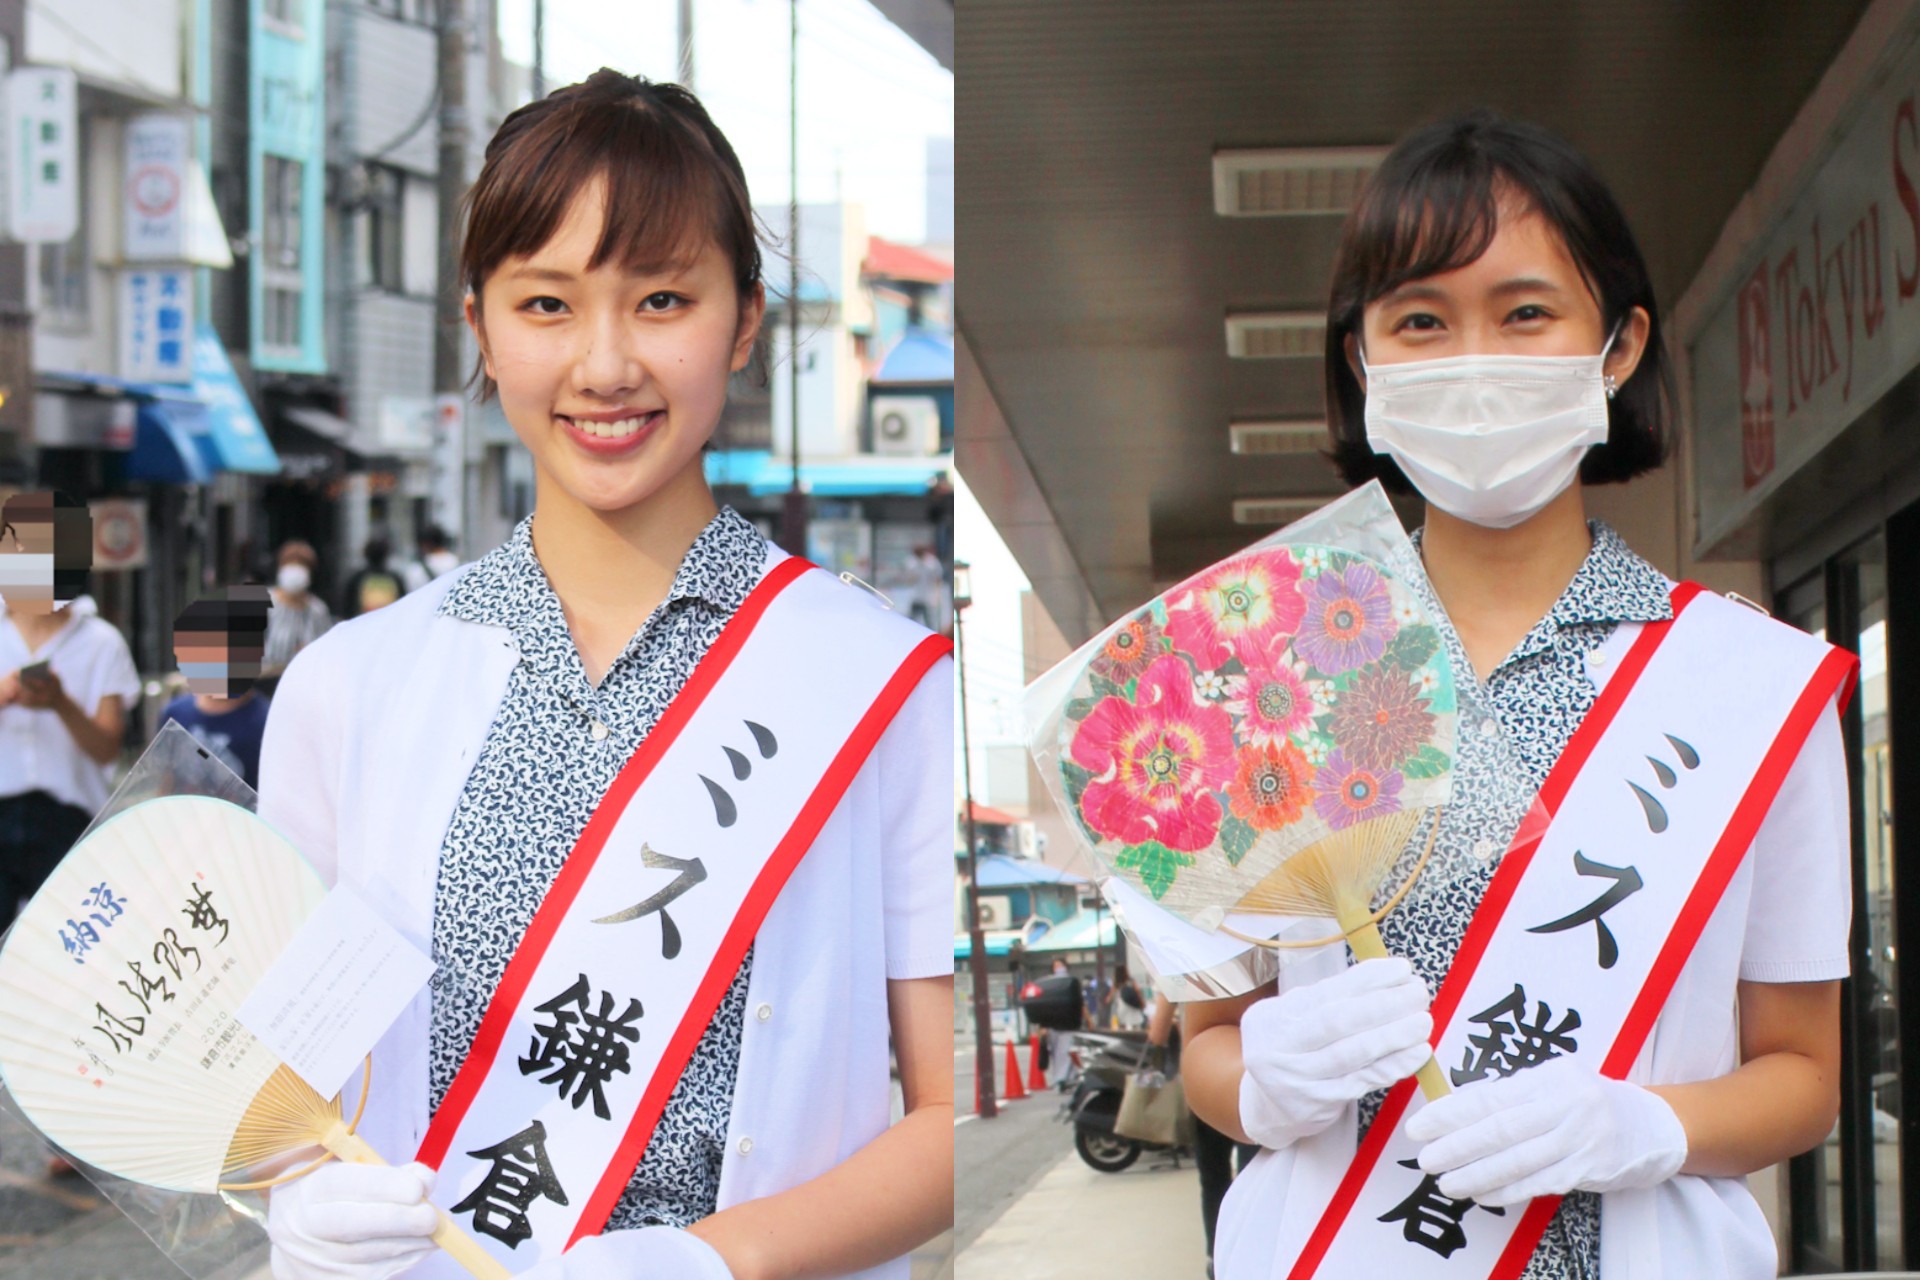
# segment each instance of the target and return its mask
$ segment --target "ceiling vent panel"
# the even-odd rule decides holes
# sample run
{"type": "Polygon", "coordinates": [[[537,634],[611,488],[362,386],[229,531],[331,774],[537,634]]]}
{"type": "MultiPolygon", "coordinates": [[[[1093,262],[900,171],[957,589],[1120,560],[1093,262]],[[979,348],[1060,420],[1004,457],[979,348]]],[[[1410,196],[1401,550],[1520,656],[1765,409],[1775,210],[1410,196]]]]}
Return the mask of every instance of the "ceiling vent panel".
{"type": "Polygon", "coordinates": [[[1295,421],[1243,421],[1230,424],[1230,445],[1232,454],[1253,456],[1313,454],[1324,450],[1329,446],[1328,423],[1324,419],[1295,421]]]}
{"type": "Polygon", "coordinates": [[[1319,312],[1272,312],[1229,315],[1225,320],[1228,356],[1235,358],[1261,359],[1280,358],[1320,358],[1325,352],[1325,315],[1319,312]]]}
{"type": "Polygon", "coordinates": [[[1386,154],[1386,148],[1304,148],[1290,149],[1222,150],[1213,155],[1214,210],[1220,215],[1237,217],[1343,215],[1352,207],[1362,187],[1386,154]]]}
{"type": "Polygon", "coordinates": [[[1312,513],[1331,501],[1336,495],[1302,497],[1234,499],[1232,508],[1234,524],[1244,526],[1282,526],[1312,513]]]}

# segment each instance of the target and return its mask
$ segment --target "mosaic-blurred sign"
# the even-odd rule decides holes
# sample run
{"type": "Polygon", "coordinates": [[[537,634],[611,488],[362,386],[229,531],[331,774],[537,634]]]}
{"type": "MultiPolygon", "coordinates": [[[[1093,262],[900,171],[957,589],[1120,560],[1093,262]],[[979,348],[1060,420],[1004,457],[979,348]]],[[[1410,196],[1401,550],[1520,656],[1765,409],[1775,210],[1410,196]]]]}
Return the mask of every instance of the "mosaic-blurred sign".
{"type": "Polygon", "coordinates": [[[49,67],[19,67],[7,75],[5,126],[9,156],[8,229],[12,239],[30,243],[60,243],[72,238],[78,227],[77,81],[72,69],[49,67]]]}

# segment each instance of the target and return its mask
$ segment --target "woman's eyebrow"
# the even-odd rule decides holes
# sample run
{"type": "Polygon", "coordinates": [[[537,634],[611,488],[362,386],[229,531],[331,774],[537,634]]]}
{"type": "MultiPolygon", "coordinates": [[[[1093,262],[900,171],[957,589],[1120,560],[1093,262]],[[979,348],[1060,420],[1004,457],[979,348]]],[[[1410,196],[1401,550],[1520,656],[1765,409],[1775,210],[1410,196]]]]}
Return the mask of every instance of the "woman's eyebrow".
{"type": "Polygon", "coordinates": [[[1501,297],[1530,293],[1546,293],[1559,294],[1565,292],[1560,287],[1545,279],[1534,277],[1517,277],[1500,282],[1489,290],[1490,296],[1501,297]]]}
{"type": "Polygon", "coordinates": [[[522,266],[508,273],[508,278],[522,278],[564,282],[570,282],[576,279],[573,274],[553,268],[522,266]]]}
{"type": "Polygon", "coordinates": [[[1447,292],[1437,287],[1416,281],[1405,283],[1386,292],[1377,301],[1383,304],[1394,304],[1415,301],[1439,302],[1449,300],[1447,292]]]}

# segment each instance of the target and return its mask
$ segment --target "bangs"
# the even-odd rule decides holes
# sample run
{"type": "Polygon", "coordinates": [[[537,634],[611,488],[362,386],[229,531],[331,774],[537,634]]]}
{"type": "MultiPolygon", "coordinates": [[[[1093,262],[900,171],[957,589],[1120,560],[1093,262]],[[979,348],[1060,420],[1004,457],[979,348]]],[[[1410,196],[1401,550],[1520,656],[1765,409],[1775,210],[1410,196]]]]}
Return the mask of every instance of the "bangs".
{"type": "Polygon", "coordinates": [[[485,170],[469,194],[467,229],[462,248],[462,280],[478,300],[485,279],[508,259],[530,257],[550,242],[576,199],[599,182],[605,193],[604,222],[587,268],[593,271],[611,263],[636,273],[656,273],[689,267],[711,242],[733,263],[737,286],[745,293],[758,283],[758,246],[735,244],[729,210],[746,201],[744,182],[734,192],[732,175],[699,130],[640,101],[610,104],[582,102],[574,109],[549,112],[520,132],[505,124],[491,145],[485,170]]]}
{"type": "Polygon", "coordinates": [[[1360,251],[1356,257],[1357,304],[1364,306],[1405,283],[1465,267],[1484,255],[1496,235],[1503,203],[1511,210],[1532,205],[1525,192],[1509,177],[1487,164],[1448,166],[1433,164],[1403,175],[1400,182],[1370,184],[1347,234],[1360,251]]]}

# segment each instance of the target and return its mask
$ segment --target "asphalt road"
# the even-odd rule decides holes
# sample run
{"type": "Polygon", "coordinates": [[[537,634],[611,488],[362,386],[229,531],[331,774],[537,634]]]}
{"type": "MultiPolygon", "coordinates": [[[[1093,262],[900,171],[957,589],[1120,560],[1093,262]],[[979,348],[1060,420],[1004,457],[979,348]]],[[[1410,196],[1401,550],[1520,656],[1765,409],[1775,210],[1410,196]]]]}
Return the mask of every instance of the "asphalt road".
{"type": "MultiPolygon", "coordinates": [[[[1050,1092],[1030,1094],[1026,1099],[1000,1103],[996,1117],[985,1121],[974,1116],[973,1054],[970,1046],[955,1050],[955,1084],[959,1115],[955,1136],[956,1161],[955,1252],[960,1253],[1073,1148],[1071,1128],[1058,1120],[1061,1095],[1050,1092]]],[[[998,1096],[1004,1097],[1004,1047],[996,1049],[998,1096]]],[[[1027,1053],[1024,1045],[1019,1051],[1023,1074],[1027,1069],[1027,1053]]]]}

